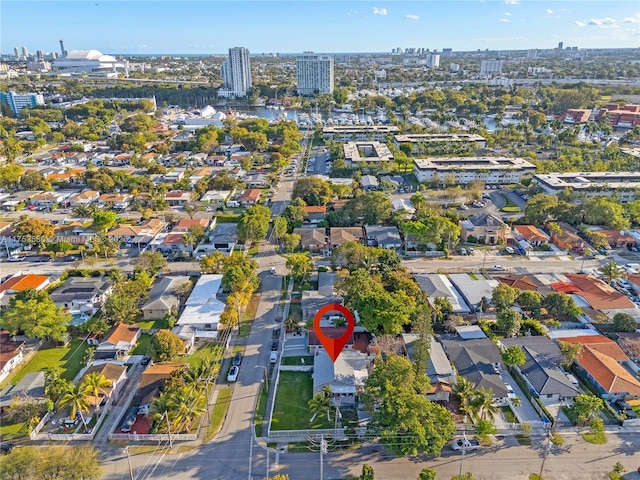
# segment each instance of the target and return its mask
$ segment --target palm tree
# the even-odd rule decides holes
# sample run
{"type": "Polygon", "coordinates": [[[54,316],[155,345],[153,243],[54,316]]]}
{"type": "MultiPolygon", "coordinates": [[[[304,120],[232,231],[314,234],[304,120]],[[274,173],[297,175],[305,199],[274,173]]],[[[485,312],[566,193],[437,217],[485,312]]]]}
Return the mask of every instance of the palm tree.
{"type": "Polygon", "coordinates": [[[323,391],[323,393],[318,393],[313,396],[313,398],[308,401],[308,405],[311,412],[313,414],[309,422],[312,423],[315,419],[317,415],[326,411],[328,420],[330,421],[331,398],[326,396],[323,391]]]}
{"type": "Polygon", "coordinates": [[[86,430],[86,423],[82,413],[84,412],[89,413],[88,393],[82,384],[70,384],[65,394],[60,399],[58,403],[59,408],[63,408],[67,406],[71,406],[70,419],[75,419],[77,414],[80,415],[82,422],[86,430]]]}
{"type": "Polygon", "coordinates": [[[495,407],[493,398],[494,394],[492,389],[487,390],[484,388],[475,391],[472,396],[470,404],[470,410],[472,411],[472,415],[476,420],[481,419],[489,420],[493,421],[498,413],[498,407],[495,407]]]}
{"type": "Polygon", "coordinates": [[[610,285],[616,280],[622,277],[624,273],[623,269],[617,263],[613,262],[608,262],[603,266],[599,268],[600,271],[607,280],[610,285]]]}
{"type": "Polygon", "coordinates": [[[173,428],[176,432],[185,431],[190,431],[193,421],[205,413],[206,409],[206,397],[200,389],[188,386],[183,386],[170,395],[170,404],[174,413],[174,417],[171,423],[173,428]]]}
{"type": "Polygon", "coordinates": [[[106,393],[106,388],[111,387],[113,383],[103,375],[96,372],[94,372],[85,376],[82,382],[82,386],[88,394],[95,398],[95,402],[94,406],[97,412],[99,409],[99,397],[100,393],[106,393]]]}
{"type": "Polygon", "coordinates": [[[464,413],[465,417],[470,413],[470,404],[475,387],[473,383],[467,379],[461,376],[458,376],[457,380],[452,389],[454,394],[457,396],[460,403],[460,410],[464,413]]]}

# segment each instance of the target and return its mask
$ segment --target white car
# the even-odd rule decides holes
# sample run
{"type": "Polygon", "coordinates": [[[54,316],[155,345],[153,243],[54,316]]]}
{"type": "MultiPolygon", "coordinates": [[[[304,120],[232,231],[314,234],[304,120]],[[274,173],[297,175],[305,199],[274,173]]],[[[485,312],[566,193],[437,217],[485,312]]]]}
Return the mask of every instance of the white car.
{"type": "Polygon", "coordinates": [[[500,265],[495,265],[491,268],[495,271],[506,271],[506,268],[504,266],[500,265]]]}
{"type": "Polygon", "coordinates": [[[233,382],[237,381],[238,376],[239,372],[239,367],[237,366],[232,366],[227,376],[227,381],[229,382],[233,382]]]}
{"type": "Polygon", "coordinates": [[[467,210],[470,208],[467,205],[463,204],[459,206],[459,209],[462,210],[467,210]]]}
{"type": "Polygon", "coordinates": [[[277,362],[278,356],[278,352],[276,351],[271,351],[270,354],[270,362],[271,364],[275,364],[277,362]]]}
{"type": "Polygon", "coordinates": [[[515,252],[515,251],[512,247],[508,246],[507,247],[506,245],[505,250],[508,254],[514,254],[515,252]]]}

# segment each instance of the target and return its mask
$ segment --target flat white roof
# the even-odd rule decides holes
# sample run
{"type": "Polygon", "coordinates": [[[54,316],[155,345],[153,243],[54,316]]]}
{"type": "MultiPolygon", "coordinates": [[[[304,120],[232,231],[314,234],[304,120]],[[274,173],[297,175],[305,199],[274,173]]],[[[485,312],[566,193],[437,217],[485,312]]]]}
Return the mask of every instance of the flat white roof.
{"type": "Polygon", "coordinates": [[[414,161],[415,167],[420,170],[444,170],[448,171],[452,169],[461,170],[478,170],[482,169],[495,170],[501,170],[506,169],[517,170],[530,169],[534,171],[536,167],[531,163],[521,158],[480,157],[442,157],[440,158],[416,159],[414,161]]]}
{"type": "Polygon", "coordinates": [[[195,305],[200,305],[214,301],[221,303],[216,297],[221,285],[222,275],[218,274],[208,274],[206,275],[202,275],[195,286],[186,302],[186,306],[195,305]]]}

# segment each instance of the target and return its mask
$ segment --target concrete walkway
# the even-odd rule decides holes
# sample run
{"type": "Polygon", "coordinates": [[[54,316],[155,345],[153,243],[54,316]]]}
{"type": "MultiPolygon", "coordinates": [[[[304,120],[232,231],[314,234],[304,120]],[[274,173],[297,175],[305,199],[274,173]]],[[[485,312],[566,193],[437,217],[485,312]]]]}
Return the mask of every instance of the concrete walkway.
{"type": "Polygon", "coordinates": [[[532,426],[537,427],[541,420],[540,416],[531,404],[527,397],[516,382],[515,380],[507,370],[500,369],[500,374],[505,384],[510,385],[513,389],[517,397],[519,397],[522,405],[518,406],[511,404],[512,409],[514,410],[517,417],[519,418],[520,422],[527,422],[532,424],[532,426]]]}

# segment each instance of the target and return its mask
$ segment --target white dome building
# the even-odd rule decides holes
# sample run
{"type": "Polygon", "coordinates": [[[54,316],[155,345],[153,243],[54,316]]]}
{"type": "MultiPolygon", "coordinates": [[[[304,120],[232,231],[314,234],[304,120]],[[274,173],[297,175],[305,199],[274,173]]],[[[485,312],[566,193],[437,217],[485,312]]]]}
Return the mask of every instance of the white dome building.
{"type": "Polygon", "coordinates": [[[55,72],[66,74],[82,74],[111,77],[121,74],[128,76],[129,65],[127,61],[119,61],[114,57],[110,55],[105,55],[97,50],[71,50],[66,55],[55,60],[52,66],[55,72]]]}

